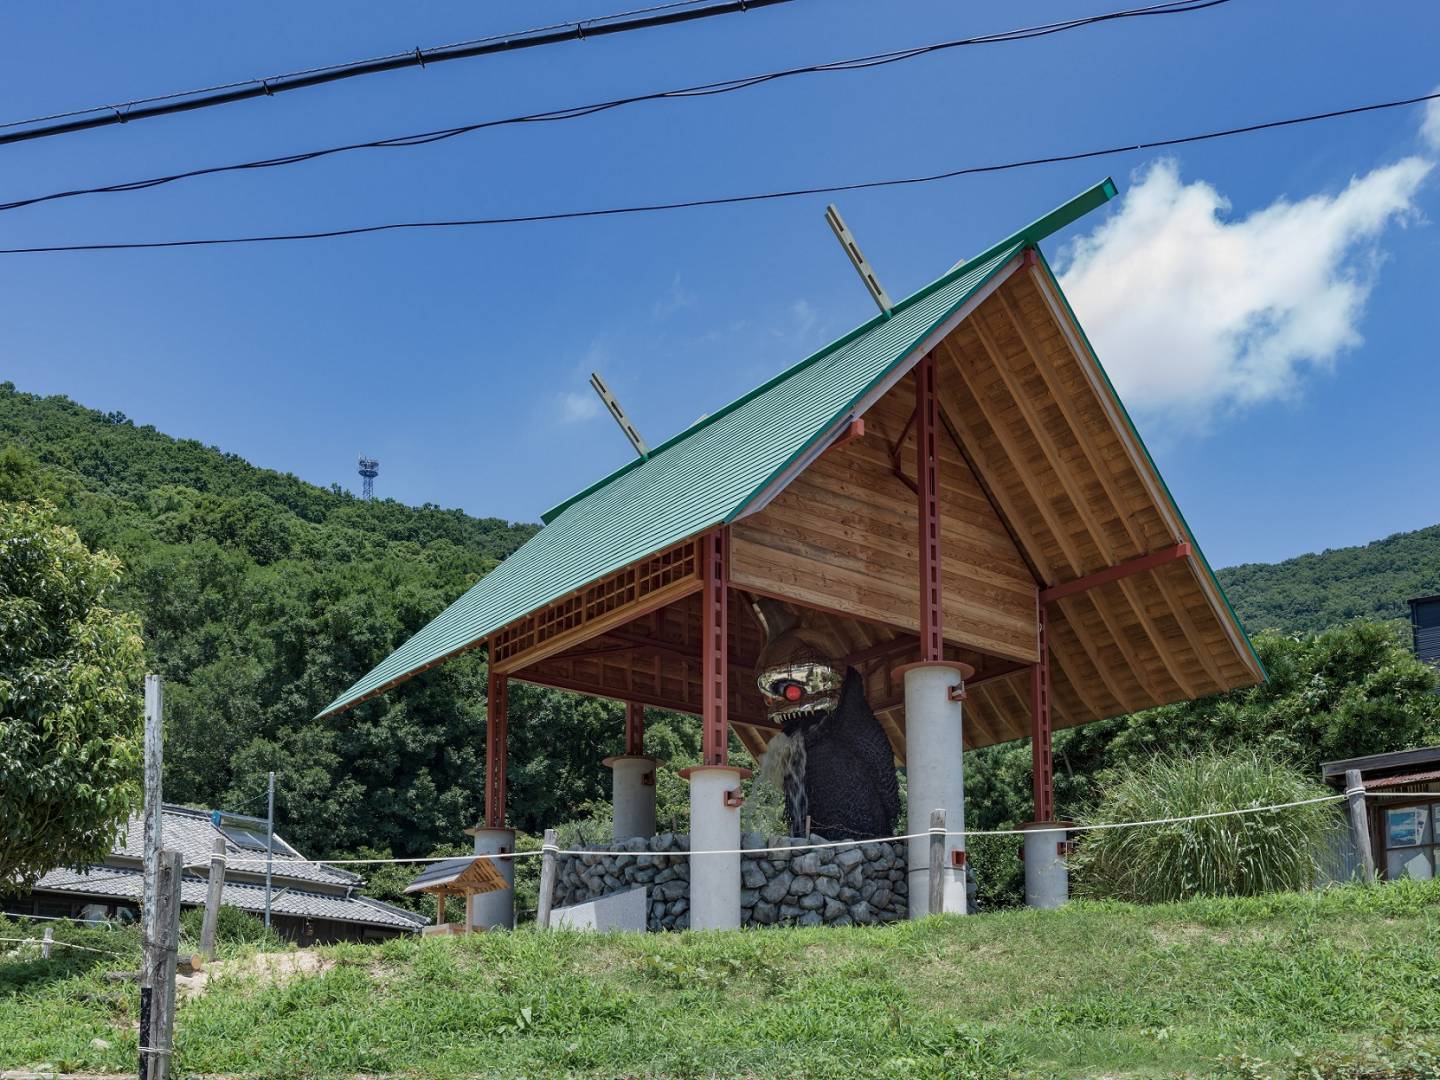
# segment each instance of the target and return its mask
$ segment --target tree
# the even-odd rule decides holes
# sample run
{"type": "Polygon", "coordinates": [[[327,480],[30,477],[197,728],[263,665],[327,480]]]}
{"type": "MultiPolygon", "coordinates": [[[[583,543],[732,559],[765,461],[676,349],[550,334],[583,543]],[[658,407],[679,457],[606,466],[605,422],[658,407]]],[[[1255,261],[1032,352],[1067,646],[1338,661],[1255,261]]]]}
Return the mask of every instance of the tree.
{"type": "Polygon", "coordinates": [[[120,562],[109,554],[89,551],[72,529],[57,524],[50,506],[17,502],[0,505],[0,736],[0,892],[23,889],[55,866],[79,867],[102,859],[140,797],[142,642],[135,617],[110,610],[104,602],[120,576],[120,562]]]}

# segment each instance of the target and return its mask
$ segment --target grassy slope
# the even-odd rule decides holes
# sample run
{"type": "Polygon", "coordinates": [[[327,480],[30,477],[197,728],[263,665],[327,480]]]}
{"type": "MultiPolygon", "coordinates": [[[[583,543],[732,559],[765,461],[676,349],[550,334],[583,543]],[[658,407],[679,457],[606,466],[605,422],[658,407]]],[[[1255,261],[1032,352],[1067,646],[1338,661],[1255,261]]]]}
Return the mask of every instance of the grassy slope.
{"type": "MultiPolygon", "coordinates": [[[[1290,1070],[1293,1054],[1330,1053],[1401,1030],[1409,1041],[1440,1031],[1440,883],[1406,883],[1246,900],[1200,901],[1152,907],[1078,904],[1059,912],[1027,911],[872,928],[600,937],[527,931],[462,939],[396,940],[378,948],[350,946],[327,949],[335,967],[280,987],[230,978],[180,1009],[178,1054],[185,1072],[287,1077],[398,1073],[423,1077],[572,1075],[681,1077],[1208,1076],[1225,1074],[1223,1059],[1240,1054],[1290,1070]]],[[[119,1071],[134,1061],[135,990],[102,981],[101,972],[122,962],[73,953],[55,964],[0,962],[0,1068],[52,1062],[64,1068],[119,1071]]],[[[115,947],[121,938],[90,931],[85,940],[115,947]]],[[[1240,1076],[1271,1075],[1253,1062],[1240,1076]]]]}

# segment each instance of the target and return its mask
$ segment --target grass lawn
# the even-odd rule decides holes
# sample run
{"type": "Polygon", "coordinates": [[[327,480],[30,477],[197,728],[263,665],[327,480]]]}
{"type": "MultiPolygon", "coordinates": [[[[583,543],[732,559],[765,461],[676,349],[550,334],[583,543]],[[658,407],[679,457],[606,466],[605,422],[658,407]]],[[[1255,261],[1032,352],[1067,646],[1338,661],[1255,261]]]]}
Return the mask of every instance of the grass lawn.
{"type": "MultiPolygon", "coordinates": [[[[891,927],[599,936],[534,931],[325,948],[328,969],[276,984],[248,974],[222,976],[178,1010],[177,1076],[332,1077],[384,1074],[424,1077],[1074,1077],[1440,1077],[1440,902],[1440,882],[1404,883],[1251,899],[1195,901],[1155,907],[1078,903],[1058,912],[1017,911],[976,918],[942,918],[891,927]]],[[[138,995],[133,985],[106,982],[103,972],[135,966],[139,947],[129,933],[64,928],[56,938],[125,952],[123,959],[58,948],[55,960],[0,960],[0,1070],[51,1065],[86,1073],[133,1070],[138,995]]],[[[0,937],[35,932],[0,922],[0,937]]]]}

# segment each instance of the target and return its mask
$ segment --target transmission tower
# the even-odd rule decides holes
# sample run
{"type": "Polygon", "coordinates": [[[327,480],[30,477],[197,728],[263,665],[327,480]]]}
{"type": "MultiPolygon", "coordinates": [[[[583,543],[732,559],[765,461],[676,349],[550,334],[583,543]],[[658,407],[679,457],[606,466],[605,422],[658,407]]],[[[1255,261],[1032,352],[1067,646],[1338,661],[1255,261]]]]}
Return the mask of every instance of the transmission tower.
{"type": "Polygon", "coordinates": [[[378,460],[361,455],[358,460],[358,471],[362,479],[362,498],[368,500],[373,497],[374,478],[378,475],[379,465],[378,460]]]}

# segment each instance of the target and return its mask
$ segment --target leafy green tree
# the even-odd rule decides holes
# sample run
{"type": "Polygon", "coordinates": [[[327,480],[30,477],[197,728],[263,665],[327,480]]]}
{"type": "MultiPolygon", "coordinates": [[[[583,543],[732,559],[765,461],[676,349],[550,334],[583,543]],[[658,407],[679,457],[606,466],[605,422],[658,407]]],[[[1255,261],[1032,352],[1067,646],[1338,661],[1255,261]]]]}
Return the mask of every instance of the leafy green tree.
{"type": "Polygon", "coordinates": [[[107,600],[120,573],[119,561],[104,552],[89,552],[73,530],[57,524],[49,507],[12,502],[0,506],[0,738],[0,891],[22,889],[54,866],[81,866],[103,858],[139,798],[143,650],[136,619],[107,607],[107,600]]]}

